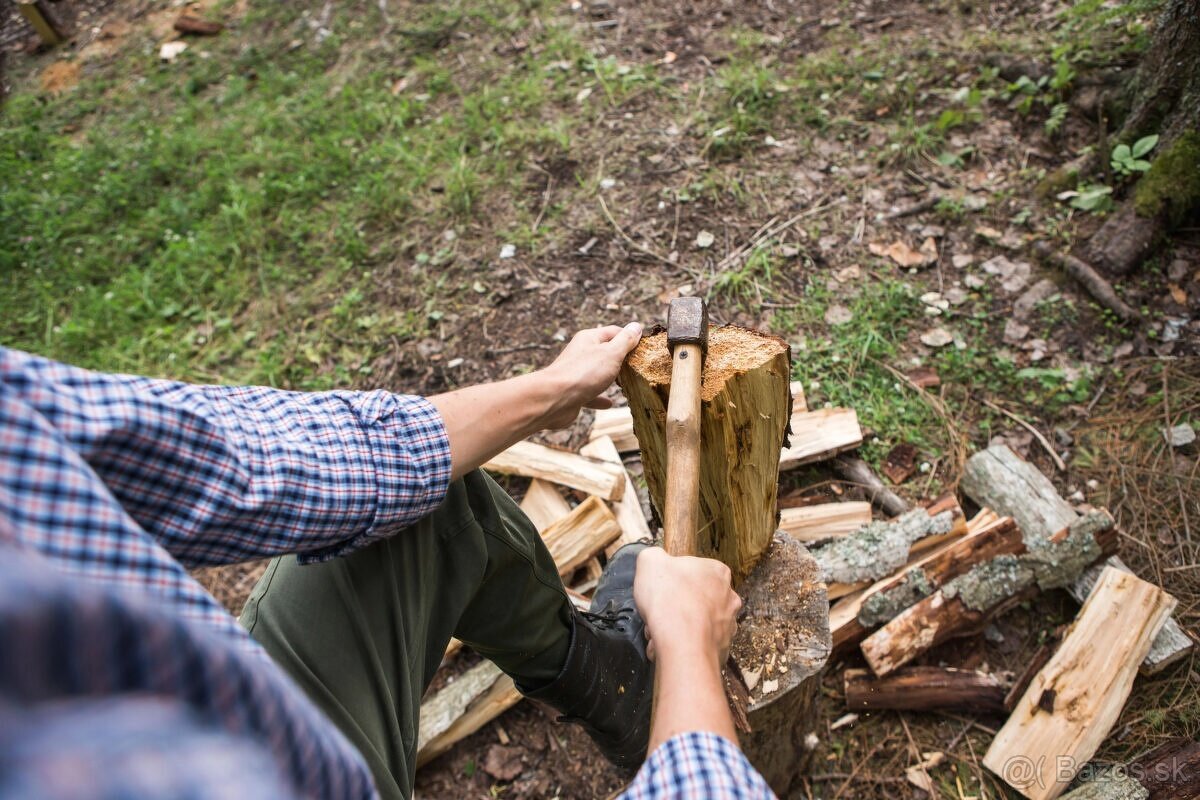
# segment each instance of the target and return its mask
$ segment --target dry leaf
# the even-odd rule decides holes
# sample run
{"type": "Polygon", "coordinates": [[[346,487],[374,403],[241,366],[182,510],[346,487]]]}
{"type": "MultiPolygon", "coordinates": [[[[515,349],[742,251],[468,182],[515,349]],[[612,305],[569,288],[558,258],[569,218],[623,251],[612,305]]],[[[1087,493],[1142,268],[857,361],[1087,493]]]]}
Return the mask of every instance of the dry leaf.
{"type": "Polygon", "coordinates": [[[523,748],[512,746],[492,745],[488,750],[481,768],[485,773],[499,781],[512,781],[523,772],[524,768],[522,761],[523,748]]]}
{"type": "Polygon", "coordinates": [[[876,243],[869,244],[869,250],[875,255],[888,258],[900,266],[905,268],[925,266],[937,260],[936,242],[930,237],[921,246],[921,250],[915,250],[903,241],[898,240],[886,246],[876,243]]]}
{"type": "Polygon", "coordinates": [[[1168,288],[1173,299],[1180,305],[1187,305],[1187,293],[1179,286],[1175,284],[1169,284],[1168,288]]]}

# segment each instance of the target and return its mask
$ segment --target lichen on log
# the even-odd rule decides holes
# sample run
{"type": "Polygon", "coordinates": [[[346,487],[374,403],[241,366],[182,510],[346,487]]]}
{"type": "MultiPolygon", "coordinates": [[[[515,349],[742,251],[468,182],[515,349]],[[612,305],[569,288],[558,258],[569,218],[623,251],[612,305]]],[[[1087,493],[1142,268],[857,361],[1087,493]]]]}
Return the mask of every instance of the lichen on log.
{"type": "Polygon", "coordinates": [[[883,624],[897,616],[900,612],[933,593],[937,587],[931,582],[923,569],[915,567],[905,575],[903,581],[893,588],[875,593],[864,600],[857,616],[858,623],[867,628],[875,627],[883,624]]]}
{"type": "Polygon", "coordinates": [[[931,516],[925,508],[913,509],[892,522],[877,521],[870,523],[854,533],[815,550],[814,555],[821,567],[827,583],[851,584],[878,579],[895,571],[907,562],[911,548],[919,540],[932,535],[949,533],[953,526],[953,515],[949,510],[931,516]]]}

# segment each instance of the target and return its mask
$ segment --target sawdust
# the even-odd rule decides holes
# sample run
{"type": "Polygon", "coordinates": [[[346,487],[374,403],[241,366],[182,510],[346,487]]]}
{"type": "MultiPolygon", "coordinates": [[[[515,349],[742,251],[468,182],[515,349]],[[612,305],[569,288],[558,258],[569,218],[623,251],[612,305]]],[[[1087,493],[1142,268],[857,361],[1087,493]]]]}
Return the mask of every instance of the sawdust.
{"type": "MultiPolygon", "coordinates": [[[[729,325],[718,327],[710,326],[708,348],[702,380],[701,401],[710,401],[719,393],[730,378],[761,366],[789,350],[787,343],[781,338],[737,326],[729,325]]],[[[667,345],[667,332],[657,327],[647,335],[629,357],[628,364],[652,385],[665,385],[670,384],[672,361],[667,345]]]]}

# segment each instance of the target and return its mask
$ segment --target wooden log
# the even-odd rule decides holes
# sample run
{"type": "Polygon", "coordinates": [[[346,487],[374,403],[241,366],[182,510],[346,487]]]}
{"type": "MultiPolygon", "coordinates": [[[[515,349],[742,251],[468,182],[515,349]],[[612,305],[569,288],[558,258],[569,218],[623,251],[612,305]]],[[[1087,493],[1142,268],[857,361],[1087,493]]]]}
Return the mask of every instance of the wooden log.
{"type": "Polygon", "coordinates": [[[951,496],[948,503],[941,503],[929,509],[915,509],[892,521],[871,522],[853,533],[815,549],[813,554],[822,568],[827,584],[830,599],[835,599],[867,586],[873,581],[891,574],[905,565],[919,542],[926,539],[935,539],[926,548],[933,547],[966,531],[966,527],[961,510],[951,496]]]}
{"type": "Polygon", "coordinates": [[[1154,637],[1175,606],[1177,601],[1156,586],[1112,567],[1105,569],[1057,652],[1036,676],[1013,713],[995,737],[984,758],[983,764],[1030,800],[1053,800],[1066,789],[1078,770],[1092,757],[1118,718],[1131,691],[1137,668],[1149,650],[1154,637]]]}
{"type": "Polygon", "coordinates": [[[610,438],[619,452],[629,452],[638,450],[638,443],[633,431],[632,413],[628,406],[596,410],[589,436],[589,441],[604,437],[610,438]]]}
{"type": "Polygon", "coordinates": [[[783,471],[806,464],[829,459],[840,453],[860,447],[862,440],[862,432],[854,409],[830,408],[792,414],[790,422],[790,444],[784,448],[779,461],[779,469],[783,471]]]}
{"type": "Polygon", "coordinates": [[[535,478],[531,482],[520,504],[520,508],[533,523],[540,533],[553,523],[568,515],[571,511],[571,506],[551,482],[535,478]]]}
{"type": "MultiPolygon", "coordinates": [[[[653,537],[631,478],[626,470],[625,475],[625,488],[622,498],[612,504],[613,510],[621,529],[621,535],[607,547],[607,555],[611,555],[622,546],[653,537]]],[[[593,439],[581,448],[581,454],[618,464],[624,469],[624,465],[615,442],[607,436],[601,436],[593,439]]]]}
{"type": "MultiPolygon", "coordinates": [[[[1141,675],[1152,676],[1183,659],[1194,649],[1194,642],[1172,615],[1163,626],[1154,640],[1149,652],[1139,668],[1141,675]]],[[[1132,570],[1115,554],[1104,562],[1094,565],[1083,572],[1067,589],[1074,599],[1081,604],[1085,602],[1104,568],[1110,566],[1131,574],[1132,570]]]]}
{"type": "Polygon", "coordinates": [[[750,690],[747,717],[751,731],[740,736],[744,753],[780,797],[787,797],[811,764],[819,717],[816,710],[819,700],[821,677],[830,652],[827,601],[816,561],[798,541],[779,533],[748,578],[738,587],[745,606],[730,653],[750,690]]]}
{"type": "MultiPolygon", "coordinates": [[[[633,429],[632,411],[628,406],[596,410],[589,436],[589,441],[605,436],[612,438],[619,452],[633,452],[640,448],[633,429]]],[[[802,384],[799,380],[790,383],[793,405],[793,414],[802,413],[808,410],[802,384]]]]}
{"type": "MultiPolygon", "coordinates": [[[[974,455],[967,461],[961,485],[965,493],[978,503],[995,509],[998,513],[1014,517],[1026,536],[1042,540],[1080,516],[1063,500],[1048,478],[1005,446],[995,446],[974,455]]],[[[1187,656],[1194,649],[1194,643],[1175,619],[1171,619],[1161,630],[1139,671],[1145,675],[1153,675],[1187,656]]],[[[1102,569],[1100,564],[1082,573],[1079,580],[1073,582],[1066,588],[1078,602],[1083,603],[1102,569]]],[[[1128,567],[1114,556],[1110,563],[1129,572],[1128,567]]]]}
{"type": "Polygon", "coordinates": [[[1049,540],[1024,538],[1025,552],[1015,555],[1003,554],[984,562],[946,583],[935,592],[899,614],[864,640],[862,651],[873,671],[880,676],[886,675],[942,642],[982,630],[990,620],[1039,591],[1067,586],[1088,566],[1116,549],[1116,536],[1112,518],[1105,512],[1097,510],[1079,518],[1049,540]]]}
{"type": "Polygon", "coordinates": [[[826,503],[800,507],[783,509],[780,513],[779,529],[802,543],[809,544],[846,536],[872,521],[871,504],[866,502],[850,501],[852,502],[826,503]]]}
{"type": "Polygon", "coordinates": [[[550,525],[542,533],[543,539],[555,561],[561,575],[568,575],[595,555],[620,536],[621,530],[615,516],[599,497],[591,496],[573,509],[569,515],[550,525]]]}
{"type": "Polygon", "coordinates": [[[862,640],[870,630],[891,620],[901,612],[935,591],[944,583],[966,572],[976,565],[1002,554],[1023,552],[1024,546],[1020,532],[1010,517],[1001,519],[985,508],[968,525],[966,534],[914,560],[902,570],[842,599],[831,610],[831,628],[835,652],[844,652],[845,648],[862,640]]]}
{"type": "Polygon", "coordinates": [[[609,500],[618,500],[622,498],[625,486],[624,469],[612,463],[522,440],[484,464],[485,469],[500,473],[541,479],[567,486],[609,500]]]}
{"type": "Polygon", "coordinates": [[[831,462],[834,470],[842,479],[863,489],[869,501],[884,513],[891,517],[899,516],[911,508],[910,504],[886,487],[865,461],[849,455],[840,455],[831,462]]]}
{"type": "MultiPolygon", "coordinates": [[[[696,553],[726,562],[738,582],[744,578],[770,543],[777,524],[778,462],[790,415],[789,373],[791,352],[783,339],[732,326],[711,328],[701,387],[701,479],[696,553]]],[[[654,507],[663,512],[666,483],[665,413],[669,394],[672,359],[667,349],[665,330],[647,334],[623,364],[618,379],[632,410],[635,432],[641,448],[644,473],[654,507]]]]}
{"type": "Polygon", "coordinates": [[[421,704],[418,728],[418,738],[416,766],[419,768],[517,703],[522,697],[512,680],[489,661],[484,661],[460,675],[451,683],[421,704]]]}
{"type": "Polygon", "coordinates": [[[847,669],[844,673],[844,691],[847,707],[850,711],[865,710],[896,710],[919,711],[945,710],[989,714],[1002,714],[1007,687],[993,675],[976,671],[927,666],[905,668],[883,678],[877,678],[864,669],[847,669]]]}

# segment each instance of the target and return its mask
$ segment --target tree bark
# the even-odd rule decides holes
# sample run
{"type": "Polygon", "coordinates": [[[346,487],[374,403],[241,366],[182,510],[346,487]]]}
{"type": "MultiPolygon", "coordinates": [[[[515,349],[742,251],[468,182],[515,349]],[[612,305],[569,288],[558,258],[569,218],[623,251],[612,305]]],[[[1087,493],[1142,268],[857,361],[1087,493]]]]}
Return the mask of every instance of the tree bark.
{"type": "MultiPolygon", "coordinates": [[[[711,327],[701,386],[701,459],[697,554],[719,559],[731,567],[736,582],[745,578],[770,542],[777,526],[778,472],[781,452],[791,416],[790,349],[784,340],[735,326],[711,327]]],[[[666,407],[671,387],[671,358],[664,330],[646,335],[623,364],[618,380],[631,408],[635,434],[641,448],[644,473],[652,501],[662,516],[667,474],[665,434],[666,407]]]]}
{"type": "MultiPolygon", "coordinates": [[[[1168,0],[1158,19],[1152,43],[1143,59],[1133,83],[1134,102],[1120,132],[1113,141],[1131,144],[1144,135],[1159,134],[1158,157],[1165,153],[1187,132],[1200,130],[1200,9],[1194,0],[1168,0]]],[[[1131,196],[1101,227],[1086,244],[1084,259],[1110,275],[1124,275],[1137,268],[1152,253],[1175,222],[1188,212],[1187,208],[1168,209],[1149,214],[1138,208],[1131,196]]],[[[1195,204],[1195,198],[1178,202],[1195,204]]]]}

